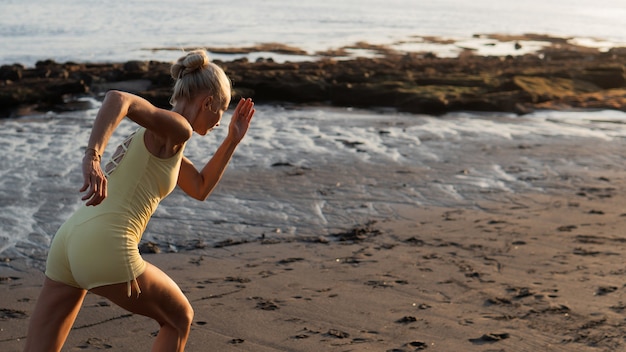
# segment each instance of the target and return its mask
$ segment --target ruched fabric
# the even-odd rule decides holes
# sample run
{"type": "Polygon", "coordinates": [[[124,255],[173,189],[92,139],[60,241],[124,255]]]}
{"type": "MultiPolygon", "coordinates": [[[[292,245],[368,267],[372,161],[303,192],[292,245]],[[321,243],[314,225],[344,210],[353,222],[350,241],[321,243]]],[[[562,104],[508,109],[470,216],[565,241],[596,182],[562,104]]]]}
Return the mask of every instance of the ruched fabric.
{"type": "Polygon", "coordinates": [[[154,156],[147,150],[144,140],[145,128],[141,127],[122,144],[123,156],[114,154],[114,167],[107,167],[108,197],[98,206],[82,206],[59,228],[52,242],[47,261],[46,274],[50,279],[88,290],[100,286],[128,282],[128,296],[131,292],[131,283],[140,292],[136,279],[146,269],[146,264],[139,254],[138,246],[150,218],[163,198],[173,191],[176,185],[184,148],[180,149],[174,156],[164,159],[154,156]]]}

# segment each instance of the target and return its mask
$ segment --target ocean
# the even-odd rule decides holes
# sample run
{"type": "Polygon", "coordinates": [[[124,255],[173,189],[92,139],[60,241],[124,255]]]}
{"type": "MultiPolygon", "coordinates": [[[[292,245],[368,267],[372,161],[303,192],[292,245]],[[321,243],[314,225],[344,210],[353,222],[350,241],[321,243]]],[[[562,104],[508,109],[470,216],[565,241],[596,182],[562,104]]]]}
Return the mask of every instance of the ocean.
{"type": "Polygon", "coordinates": [[[506,34],[535,33],[577,38],[589,44],[604,47],[626,44],[626,2],[619,0],[525,0],[441,0],[437,1],[417,0],[297,0],[232,0],[227,2],[212,0],[147,1],[45,0],[0,0],[0,65],[18,63],[30,66],[39,60],[107,62],[135,59],[172,61],[181,55],[178,50],[158,50],[165,48],[216,47],[240,47],[263,43],[281,43],[301,48],[311,54],[324,50],[346,46],[361,41],[377,44],[395,45],[406,50],[429,50],[451,55],[457,54],[460,46],[491,51],[501,49],[476,39],[474,35],[499,33],[506,34]],[[419,39],[425,35],[454,40],[459,43],[434,46],[419,39]]]}
{"type": "MultiPolygon", "coordinates": [[[[549,192],[552,187],[565,187],[556,181],[594,163],[620,165],[621,155],[594,155],[572,160],[539,154],[521,157],[497,151],[555,145],[581,145],[588,142],[620,145],[626,138],[626,114],[618,111],[541,111],[521,117],[509,114],[464,112],[438,116],[402,114],[391,110],[261,105],[247,136],[239,147],[220,185],[206,202],[197,202],[176,191],[163,201],[147,228],[144,240],[156,242],[167,251],[179,251],[196,242],[211,245],[224,240],[247,240],[260,237],[327,236],[373,220],[396,216],[395,205],[469,207],[513,192],[549,192]]],[[[477,34],[501,33],[506,34],[538,33],[567,37],[574,41],[601,48],[626,45],[626,4],[622,1],[545,1],[447,0],[437,1],[365,0],[289,2],[285,0],[219,2],[215,1],[78,1],[0,0],[0,64],[18,63],[30,66],[39,60],[99,62],[153,59],[171,61],[188,47],[239,47],[272,42],[299,47],[310,53],[303,58],[269,53],[246,54],[290,60],[314,59],[318,51],[347,46],[360,41],[387,45],[403,50],[427,50],[450,56],[469,46],[484,54],[512,53],[512,44],[495,45],[477,34]],[[442,45],[422,41],[424,35],[455,39],[442,45]]],[[[41,267],[49,243],[57,228],[81,203],[79,194],[81,147],[85,145],[100,101],[84,98],[92,107],[80,112],[52,113],[0,121],[0,257],[28,257],[41,267]]],[[[206,162],[227,132],[228,115],[221,127],[204,138],[194,137],[186,149],[186,155],[199,166],[206,162]]],[[[110,142],[105,157],[134,126],[125,120],[110,142]]],[[[213,54],[215,58],[232,59],[242,55],[213,54]]]]}

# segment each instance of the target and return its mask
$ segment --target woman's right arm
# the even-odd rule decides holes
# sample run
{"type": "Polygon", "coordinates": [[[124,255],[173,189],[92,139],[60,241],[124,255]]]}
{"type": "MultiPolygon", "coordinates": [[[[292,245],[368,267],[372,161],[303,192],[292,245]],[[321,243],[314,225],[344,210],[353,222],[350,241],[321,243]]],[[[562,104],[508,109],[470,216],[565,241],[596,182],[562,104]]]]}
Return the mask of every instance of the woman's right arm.
{"type": "Polygon", "coordinates": [[[192,129],[186,119],[177,113],[155,107],[148,101],[138,96],[128,93],[117,91],[110,91],[106,93],[101,107],[96,116],[83,161],[83,172],[84,182],[80,192],[88,191],[81,199],[87,200],[86,205],[98,205],[106,198],[106,180],[100,166],[100,158],[113,132],[125,116],[164,139],[171,145],[178,145],[183,143],[191,137],[192,129]]]}

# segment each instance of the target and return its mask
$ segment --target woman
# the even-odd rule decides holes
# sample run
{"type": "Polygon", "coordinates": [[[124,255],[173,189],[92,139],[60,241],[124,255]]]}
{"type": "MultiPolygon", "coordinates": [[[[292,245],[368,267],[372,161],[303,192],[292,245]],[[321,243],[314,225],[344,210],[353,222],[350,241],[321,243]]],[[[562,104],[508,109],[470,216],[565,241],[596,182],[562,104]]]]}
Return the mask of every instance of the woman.
{"type": "Polygon", "coordinates": [[[138,96],[116,91],[108,92],[96,117],[83,160],[84,183],[80,191],[86,192],[82,198],[86,203],[63,224],[56,234],[49,251],[43,287],[30,321],[25,351],[60,351],[79,311],[87,291],[103,296],[129,311],[155,319],[161,327],[154,343],[153,351],[183,351],[189,334],[194,310],[176,283],[163,272],[142,259],[137,247],[148,221],[161,199],[168,195],[177,184],[187,194],[199,200],[205,200],[219,181],[235,149],[246,133],[255,111],[251,99],[240,100],[233,114],[228,135],[209,162],[199,172],[183,154],[184,147],[194,131],[202,135],[219,125],[222,115],[229,105],[231,97],[231,85],[223,70],[211,62],[204,51],[194,51],[179,59],[171,68],[172,77],[176,80],[171,101],[174,108],[170,111],[157,108],[138,96]],[[125,116],[137,123],[139,128],[119,146],[103,171],[100,164],[102,154],[114,130],[125,116]]]}

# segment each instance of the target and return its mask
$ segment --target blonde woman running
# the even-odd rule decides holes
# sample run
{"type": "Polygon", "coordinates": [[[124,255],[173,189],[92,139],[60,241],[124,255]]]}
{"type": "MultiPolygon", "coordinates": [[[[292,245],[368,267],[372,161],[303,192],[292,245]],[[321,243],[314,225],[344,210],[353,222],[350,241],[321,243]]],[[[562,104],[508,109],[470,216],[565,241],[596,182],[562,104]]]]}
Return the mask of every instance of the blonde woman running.
{"type": "Polygon", "coordinates": [[[205,51],[194,51],[179,59],[171,68],[172,77],[176,80],[171,101],[173,107],[171,111],[158,108],[136,95],[115,91],[108,92],[96,117],[82,163],[84,182],[81,191],[86,205],[77,210],[60,228],[54,238],[49,251],[43,287],[31,317],[25,351],[60,351],[80,309],[87,291],[103,296],[130,312],[154,318],[161,326],[151,351],[184,351],[193,317],[192,307],[176,283],[161,270],[143,260],[138,250],[138,244],[149,220],[161,200],[178,185],[185,193],[199,200],[205,200],[221,178],[236,148],[246,133],[255,111],[252,100],[240,100],[233,114],[227,136],[208,163],[199,172],[183,154],[186,143],[194,131],[202,136],[218,125],[231,100],[231,84],[223,70],[209,60],[205,51]],[[138,124],[138,128],[117,149],[103,171],[101,167],[101,156],[113,132],[125,116],[138,124]]]}

